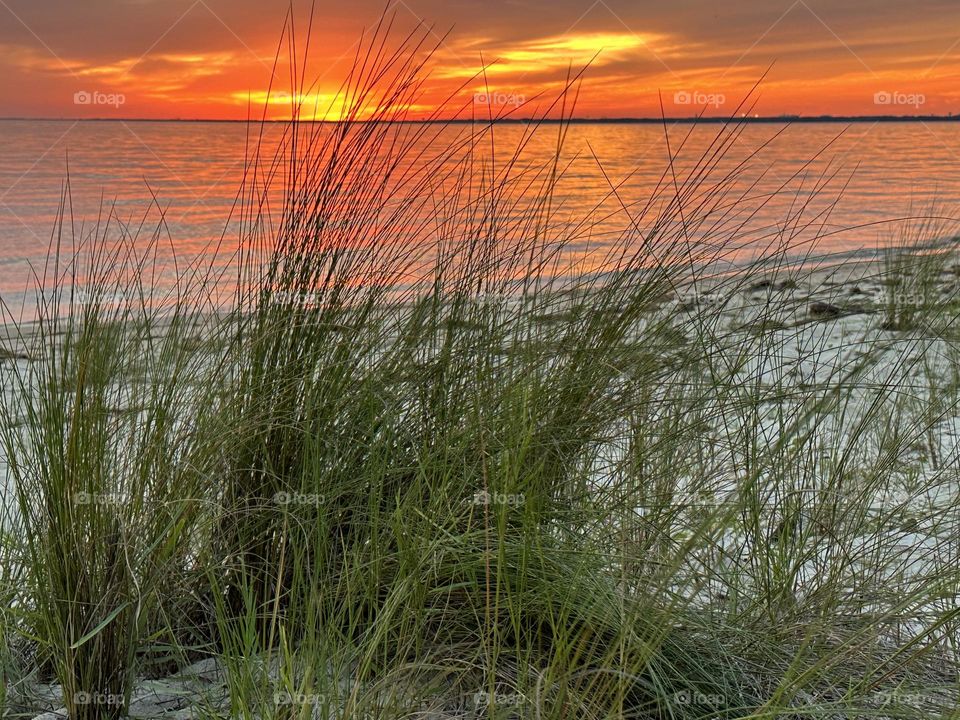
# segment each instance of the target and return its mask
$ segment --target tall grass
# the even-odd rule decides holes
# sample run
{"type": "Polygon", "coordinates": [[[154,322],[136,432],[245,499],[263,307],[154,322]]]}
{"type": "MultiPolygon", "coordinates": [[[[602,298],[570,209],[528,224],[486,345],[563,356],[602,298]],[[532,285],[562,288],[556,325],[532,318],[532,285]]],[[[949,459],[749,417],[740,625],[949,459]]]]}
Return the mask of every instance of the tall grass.
{"type": "MultiPolygon", "coordinates": [[[[543,105],[507,152],[491,116],[459,127],[402,123],[419,96],[431,53],[428,30],[394,43],[386,19],[362,46],[340,95],[347,116],[331,124],[291,121],[277,150],[253,136],[241,201],[235,296],[228,307],[215,302],[223,276],[204,262],[166,278],[155,275],[160,233],[144,246],[112,221],[76,248],[53,247],[34,324],[11,324],[30,359],[6,365],[2,436],[10,473],[3,590],[11,599],[2,638],[25,637],[44,673],[56,675],[72,718],[120,717],[146,669],[213,656],[226,668],[227,704],[201,703],[198,713],[235,717],[404,717],[432,711],[471,717],[619,717],[946,716],[956,699],[957,589],[955,450],[941,435],[956,412],[957,386],[940,371],[957,357],[952,345],[889,343],[881,331],[859,342],[856,354],[787,309],[799,271],[787,267],[787,252],[822,229],[826,215],[798,206],[769,238],[745,236],[749,218],[790,183],[765,194],[742,178],[758,154],[729,163],[744,126],[725,124],[690,165],[687,141],[671,135],[665,174],[645,204],[628,203],[616,178],[595,206],[570,214],[562,201],[571,155],[565,148],[579,77],[543,105]],[[768,248],[756,262],[729,273],[728,262],[759,242],[768,248]],[[622,230],[599,243],[592,234],[613,218],[622,230]],[[548,158],[530,148],[546,134],[556,135],[548,158]]],[[[304,95],[303,69],[294,64],[292,86],[304,95]]]]}
{"type": "MultiPolygon", "coordinates": [[[[10,337],[25,358],[4,369],[3,444],[9,475],[6,536],[16,549],[5,557],[5,570],[22,578],[7,611],[18,620],[4,627],[21,631],[35,644],[36,666],[53,672],[61,683],[70,717],[119,717],[128,701],[138,654],[158,629],[159,598],[182,570],[188,558],[197,500],[211,468],[196,464],[194,449],[204,443],[201,420],[216,391],[199,383],[199,358],[186,350],[196,335],[197,314],[206,310],[205,296],[185,294],[179,283],[164,294],[155,264],[160,232],[138,244],[110,209],[87,237],[64,248],[62,236],[55,235],[37,303],[36,320],[11,324],[10,337]],[[115,228],[117,240],[108,239],[115,228]]],[[[69,188],[61,208],[69,211],[69,188]]]]}

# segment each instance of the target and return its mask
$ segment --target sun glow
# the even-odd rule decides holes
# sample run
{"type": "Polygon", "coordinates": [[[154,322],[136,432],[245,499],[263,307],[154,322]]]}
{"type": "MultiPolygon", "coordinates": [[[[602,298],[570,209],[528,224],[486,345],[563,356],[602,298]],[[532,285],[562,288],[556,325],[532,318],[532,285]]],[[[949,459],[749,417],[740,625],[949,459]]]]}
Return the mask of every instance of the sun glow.
{"type": "Polygon", "coordinates": [[[396,119],[406,116],[415,116],[428,114],[432,108],[426,104],[380,105],[373,103],[351,106],[342,93],[332,92],[314,92],[293,94],[280,91],[259,90],[248,92],[237,91],[229,94],[228,99],[230,103],[250,108],[254,112],[264,110],[266,117],[273,120],[286,120],[295,117],[303,121],[334,122],[348,119],[361,120],[369,120],[375,116],[396,119]]]}

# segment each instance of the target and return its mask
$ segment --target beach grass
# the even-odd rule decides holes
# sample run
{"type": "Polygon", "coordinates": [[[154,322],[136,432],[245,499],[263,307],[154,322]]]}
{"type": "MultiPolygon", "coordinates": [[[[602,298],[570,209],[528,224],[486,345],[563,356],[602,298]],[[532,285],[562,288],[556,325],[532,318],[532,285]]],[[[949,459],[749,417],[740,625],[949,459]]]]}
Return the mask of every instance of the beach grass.
{"type": "MultiPolygon", "coordinates": [[[[65,712],[75,719],[120,718],[133,709],[142,683],[215,658],[223,679],[190,700],[195,716],[252,718],[364,717],[602,718],[951,717],[957,702],[958,593],[957,352],[947,335],[952,305],[925,291],[921,317],[897,294],[878,301],[879,312],[852,314],[833,302],[814,309],[818,269],[789,263],[805,208],[796,208],[756,258],[730,266],[742,248],[736,228],[764,196],[741,194],[726,159],[743,126],[725,124],[691,165],[669,162],[645,207],[624,202],[616,178],[593,210],[562,212],[567,124],[532,121],[518,147],[498,147],[494,118],[479,118],[439,144],[442,125],[398,123],[418,97],[429,60],[428,31],[393,44],[387,22],[366,39],[342,93],[351,114],[333,125],[291,121],[278,149],[253,136],[239,213],[241,232],[230,272],[197,261],[166,284],[155,273],[161,235],[134,237],[108,213],[98,233],[53,244],[33,322],[7,312],[10,339],[28,356],[3,364],[2,440],[9,476],[5,491],[0,664],[5,714],[27,716],[40,711],[35,688],[56,682],[65,712]],[[594,241],[597,207],[617,206],[621,232],[594,241]],[[554,135],[556,152],[533,161],[526,144],[554,135]],[[215,285],[235,278],[237,291],[225,302],[215,285]],[[267,202],[280,184],[282,204],[267,202]]],[[[935,290],[952,256],[947,249],[931,260],[918,242],[889,257],[884,273],[935,290]]],[[[574,76],[538,117],[569,119],[580,79],[574,76]]]]}

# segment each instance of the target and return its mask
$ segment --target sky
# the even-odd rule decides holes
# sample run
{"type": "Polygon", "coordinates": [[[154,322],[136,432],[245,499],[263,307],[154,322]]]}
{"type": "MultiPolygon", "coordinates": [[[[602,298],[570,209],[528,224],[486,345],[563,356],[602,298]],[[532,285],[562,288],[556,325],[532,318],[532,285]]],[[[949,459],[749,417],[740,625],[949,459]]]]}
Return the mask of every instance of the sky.
{"type": "MultiPolygon", "coordinates": [[[[323,0],[316,3],[305,76],[310,90],[299,98],[318,117],[331,118],[343,109],[334,99],[355,55],[385,9],[395,17],[395,41],[421,25],[434,52],[427,65],[422,93],[410,104],[411,117],[426,115],[453,94],[448,113],[535,115],[560,91],[570,68],[585,69],[575,114],[584,118],[732,115],[760,78],[764,79],[750,101],[750,113],[764,116],[960,114],[960,3],[955,0],[600,0],[323,0]]],[[[282,0],[0,0],[0,117],[52,118],[241,119],[266,113],[277,120],[290,115],[289,73],[283,61],[288,51],[281,42],[290,2],[282,0]]],[[[293,1],[298,56],[305,48],[310,1],[293,1]]]]}

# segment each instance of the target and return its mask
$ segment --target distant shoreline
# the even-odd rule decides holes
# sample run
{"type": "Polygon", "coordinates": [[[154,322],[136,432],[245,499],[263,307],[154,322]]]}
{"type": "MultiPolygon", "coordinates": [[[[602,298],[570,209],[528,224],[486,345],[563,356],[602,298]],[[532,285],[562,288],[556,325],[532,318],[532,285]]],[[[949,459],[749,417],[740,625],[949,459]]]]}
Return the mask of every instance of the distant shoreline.
{"type": "MultiPolygon", "coordinates": [[[[667,118],[644,117],[551,119],[515,118],[501,118],[493,121],[498,124],[557,124],[561,123],[584,124],[735,124],[741,123],[753,124],[870,123],[900,123],[955,122],[960,121],[960,115],[900,116],[834,116],[830,115],[814,116],[787,116],[739,117],[689,117],[667,118]]],[[[0,122],[108,122],[171,123],[252,124],[269,123],[286,124],[290,120],[170,118],[161,119],[141,118],[86,118],[64,117],[59,118],[21,117],[0,117],[0,122]]],[[[466,124],[488,123],[490,119],[479,117],[470,119],[447,119],[376,121],[394,124],[466,124]]],[[[325,120],[299,120],[303,124],[336,124],[341,121],[325,120]]]]}

